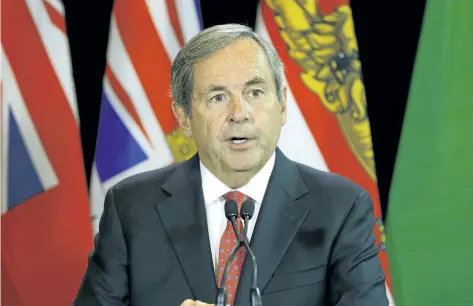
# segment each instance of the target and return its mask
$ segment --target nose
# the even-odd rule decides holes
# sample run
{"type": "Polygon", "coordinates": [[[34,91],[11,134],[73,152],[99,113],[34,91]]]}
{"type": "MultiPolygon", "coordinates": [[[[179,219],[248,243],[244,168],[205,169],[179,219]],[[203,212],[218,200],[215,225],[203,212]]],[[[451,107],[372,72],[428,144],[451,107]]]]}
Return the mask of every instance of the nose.
{"type": "Polygon", "coordinates": [[[230,120],[236,122],[243,122],[247,120],[248,120],[249,115],[248,114],[249,112],[248,105],[243,99],[239,98],[234,100],[230,104],[230,120]]]}

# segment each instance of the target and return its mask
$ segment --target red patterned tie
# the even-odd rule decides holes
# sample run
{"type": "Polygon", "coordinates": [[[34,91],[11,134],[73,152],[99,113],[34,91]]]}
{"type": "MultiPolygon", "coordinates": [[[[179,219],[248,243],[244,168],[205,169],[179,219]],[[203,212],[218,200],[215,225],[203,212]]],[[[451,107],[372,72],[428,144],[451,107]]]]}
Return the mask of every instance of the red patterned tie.
{"type": "MultiPolygon", "coordinates": [[[[227,305],[233,305],[235,300],[240,275],[246,256],[246,249],[242,246],[236,254],[233,262],[230,267],[226,282],[227,298],[227,305]]],[[[230,254],[237,242],[237,239],[230,221],[229,220],[220,241],[218,268],[218,281],[220,286],[224,270],[230,254]]],[[[233,200],[237,202],[239,212],[244,199],[245,201],[248,197],[242,193],[237,191],[233,191],[226,194],[225,197],[228,200],[233,200]]],[[[237,222],[240,232],[243,232],[243,225],[240,217],[237,222]]]]}

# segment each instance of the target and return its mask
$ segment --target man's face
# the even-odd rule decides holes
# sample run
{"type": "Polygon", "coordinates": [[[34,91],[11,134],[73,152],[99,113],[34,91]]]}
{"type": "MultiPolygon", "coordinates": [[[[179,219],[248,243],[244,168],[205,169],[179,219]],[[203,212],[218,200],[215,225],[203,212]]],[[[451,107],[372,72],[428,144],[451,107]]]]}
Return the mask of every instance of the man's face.
{"type": "Polygon", "coordinates": [[[286,123],[286,95],[284,89],[283,103],[279,103],[273,78],[266,55],[258,43],[250,39],[241,39],[223,49],[219,50],[210,57],[195,65],[193,71],[194,81],[192,107],[192,118],[184,120],[189,124],[182,125],[186,135],[193,138],[198,148],[200,158],[206,167],[216,175],[220,173],[248,172],[253,175],[261,169],[273,153],[277,145],[282,125],[286,123]]]}

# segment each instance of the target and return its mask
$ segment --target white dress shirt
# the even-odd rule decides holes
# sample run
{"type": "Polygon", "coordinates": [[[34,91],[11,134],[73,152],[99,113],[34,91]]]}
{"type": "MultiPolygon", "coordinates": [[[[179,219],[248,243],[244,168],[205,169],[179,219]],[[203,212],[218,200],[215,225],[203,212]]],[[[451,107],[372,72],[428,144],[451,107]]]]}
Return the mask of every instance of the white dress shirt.
{"type": "MultiPolygon", "coordinates": [[[[230,188],[223,183],[216,177],[200,162],[200,168],[202,180],[202,187],[206,213],[212,256],[215,272],[218,264],[218,251],[221,237],[227,225],[227,220],[225,216],[224,206],[225,200],[223,196],[227,193],[235,190],[230,188]]],[[[244,186],[236,190],[250,197],[254,200],[255,206],[254,214],[248,225],[248,239],[251,240],[252,235],[255,225],[272,171],[274,167],[275,159],[275,152],[262,169],[244,186]]]]}

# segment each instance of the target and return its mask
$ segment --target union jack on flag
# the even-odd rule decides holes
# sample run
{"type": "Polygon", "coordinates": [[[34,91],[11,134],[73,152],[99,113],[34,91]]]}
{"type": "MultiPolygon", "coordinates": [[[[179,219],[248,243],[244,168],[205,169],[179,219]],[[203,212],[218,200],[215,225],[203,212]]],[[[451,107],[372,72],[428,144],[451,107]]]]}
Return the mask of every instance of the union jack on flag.
{"type": "Polygon", "coordinates": [[[95,157],[91,179],[91,210],[94,232],[98,232],[98,227],[107,189],[126,177],[144,171],[162,167],[191,157],[196,151],[195,143],[184,137],[176,121],[171,108],[172,99],[170,95],[170,73],[172,61],[182,46],[203,28],[199,0],[122,0],[115,2],[110,29],[106,69],[103,85],[103,92],[95,157]]]}
{"type": "Polygon", "coordinates": [[[63,4],[58,0],[2,0],[1,77],[2,96],[1,102],[2,135],[1,139],[2,165],[2,304],[11,306],[24,305],[66,305],[72,302],[87,264],[87,255],[92,247],[92,238],[87,193],[79,131],[75,92],[72,75],[68,41],[65,29],[63,4]]]}

